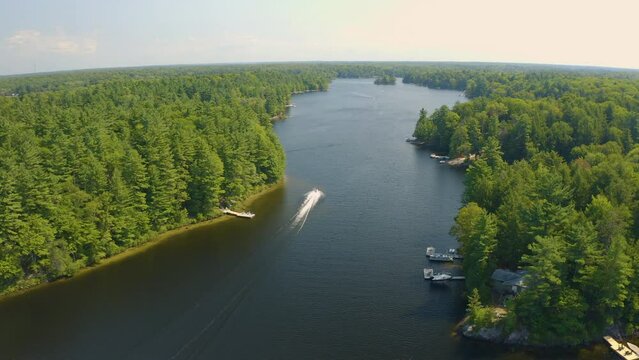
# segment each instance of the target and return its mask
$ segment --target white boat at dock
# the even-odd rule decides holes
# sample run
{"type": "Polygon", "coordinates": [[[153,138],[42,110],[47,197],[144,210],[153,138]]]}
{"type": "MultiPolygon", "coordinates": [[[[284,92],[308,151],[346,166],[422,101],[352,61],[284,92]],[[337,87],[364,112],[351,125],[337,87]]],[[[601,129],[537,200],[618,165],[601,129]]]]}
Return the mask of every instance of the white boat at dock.
{"type": "Polygon", "coordinates": [[[450,280],[453,276],[447,273],[435,273],[433,269],[429,268],[425,268],[423,269],[424,275],[424,279],[426,280],[439,281],[450,280]]]}
{"type": "Polygon", "coordinates": [[[445,273],[437,273],[439,274],[435,274],[432,278],[431,281],[443,281],[450,280],[452,279],[452,275],[445,273]]]}
{"type": "Polygon", "coordinates": [[[435,273],[433,268],[425,268],[423,269],[424,279],[427,280],[437,281],[456,280],[465,280],[465,276],[459,276],[453,275],[449,273],[435,273]]]}
{"type": "Polygon", "coordinates": [[[250,212],[238,212],[231,210],[227,208],[225,208],[221,210],[224,214],[236,216],[236,217],[252,219],[255,215],[254,213],[250,212]]]}

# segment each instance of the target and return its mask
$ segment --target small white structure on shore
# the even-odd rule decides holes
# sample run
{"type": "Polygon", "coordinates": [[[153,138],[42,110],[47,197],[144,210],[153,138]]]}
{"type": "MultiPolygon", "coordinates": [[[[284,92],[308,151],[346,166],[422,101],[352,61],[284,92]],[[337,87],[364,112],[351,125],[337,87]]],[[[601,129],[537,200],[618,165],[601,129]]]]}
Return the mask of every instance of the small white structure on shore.
{"type": "Polygon", "coordinates": [[[236,217],[252,219],[255,215],[254,213],[250,212],[239,212],[233,211],[227,208],[223,208],[222,211],[224,214],[236,216],[236,217]]]}

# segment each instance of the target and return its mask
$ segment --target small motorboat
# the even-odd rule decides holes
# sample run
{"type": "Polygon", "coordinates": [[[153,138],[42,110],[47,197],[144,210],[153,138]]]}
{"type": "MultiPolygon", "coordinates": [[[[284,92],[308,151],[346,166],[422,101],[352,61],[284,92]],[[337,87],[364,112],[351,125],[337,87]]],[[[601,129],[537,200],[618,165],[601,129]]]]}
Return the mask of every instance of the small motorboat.
{"type": "Polygon", "coordinates": [[[436,273],[432,276],[431,281],[441,281],[450,280],[452,277],[453,276],[447,273],[436,273]]]}
{"type": "Polygon", "coordinates": [[[435,273],[433,269],[431,268],[424,268],[423,271],[425,280],[440,281],[450,280],[454,277],[451,274],[447,273],[435,273]]]}

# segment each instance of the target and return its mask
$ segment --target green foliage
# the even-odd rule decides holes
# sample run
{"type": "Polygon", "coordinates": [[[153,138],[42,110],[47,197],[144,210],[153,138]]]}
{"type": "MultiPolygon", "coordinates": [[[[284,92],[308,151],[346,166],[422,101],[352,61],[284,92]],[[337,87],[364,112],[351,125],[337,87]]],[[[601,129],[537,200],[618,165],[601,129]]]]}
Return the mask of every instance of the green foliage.
{"type": "Polygon", "coordinates": [[[484,328],[493,326],[495,322],[494,313],[492,308],[483,306],[482,304],[481,297],[479,291],[475,288],[473,288],[469,297],[468,298],[467,312],[468,316],[468,322],[472,325],[476,326],[479,328],[484,328]]]}
{"type": "Polygon", "coordinates": [[[389,74],[386,74],[379,76],[375,79],[374,84],[377,85],[395,85],[396,81],[396,79],[393,75],[389,74]]]}
{"type": "Polygon", "coordinates": [[[220,206],[238,201],[265,185],[277,182],[284,174],[284,152],[272,129],[270,119],[283,113],[293,92],[325,89],[334,72],[311,65],[301,68],[291,64],[287,67],[206,67],[76,72],[30,77],[11,77],[0,79],[0,88],[18,92],[20,96],[0,96],[0,291],[22,288],[44,280],[70,276],[80,268],[94,263],[144,241],[155,233],[214,216],[220,206]]]}
{"type": "Polygon", "coordinates": [[[528,270],[528,288],[509,303],[508,322],[529,328],[533,342],[573,344],[599,336],[608,324],[620,324],[630,331],[639,330],[639,266],[635,260],[639,255],[639,96],[639,75],[627,72],[535,66],[503,65],[368,63],[329,63],[175,67],[99,70],[0,78],[0,291],[28,286],[37,281],[71,275],[78,269],[139,243],[154,233],[215,215],[217,206],[234,203],[264,185],[277,181],[284,175],[285,155],[269,121],[284,114],[292,92],[327,90],[331,77],[402,78],[404,83],[462,91],[471,101],[420,113],[413,135],[435,150],[453,155],[480,154],[466,173],[464,203],[452,232],[461,239],[467,282],[477,322],[484,319],[481,302],[490,300],[489,275],[495,267],[528,270]]]}
{"type": "Polygon", "coordinates": [[[490,291],[488,281],[491,274],[495,269],[494,257],[493,254],[497,242],[495,237],[497,233],[497,227],[495,215],[488,213],[476,204],[471,202],[461,209],[455,220],[455,224],[450,232],[457,236],[461,243],[461,252],[464,256],[463,262],[466,275],[466,286],[468,290],[477,291],[483,300],[488,300],[490,297],[490,291]]]}
{"type": "Polygon", "coordinates": [[[639,153],[635,144],[639,139],[639,82],[634,75],[622,78],[614,74],[573,73],[569,72],[497,71],[487,69],[444,69],[434,74],[430,70],[414,71],[423,75],[404,75],[404,81],[435,87],[463,90],[472,101],[438,109],[429,116],[422,112],[415,128],[415,136],[430,147],[456,156],[478,151],[479,158],[467,169],[463,201],[466,205],[460,210],[452,230],[462,244],[468,289],[476,289],[474,307],[480,309],[477,301],[490,299],[489,281],[490,271],[496,267],[527,270],[526,289],[514,298],[509,305],[509,323],[529,329],[531,342],[550,344],[575,344],[598,337],[609,325],[618,324],[633,332],[639,329],[639,281],[635,275],[639,267],[634,259],[639,252],[639,153]]]}
{"type": "MultiPolygon", "coordinates": [[[[459,115],[451,111],[447,106],[443,106],[428,117],[423,110],[420,114],[420,118],[414,132],[415,137],[425,142],[426,145],[438,151],[449,152],[452,135],[459,123],[459,115]]],[[[461,145],[456,143],[455,146],[461,145]]]]}
{"type": "Polygon", "coordinates": [[[565,239],[558,236],[545,237],[539,236],[529,247],[531,253],[524,256],[522,260],[528,272],[527,279],[527,290],[517,298],[517,314],[521,323],[529,329],[534,342],[549,344],[577,344],[585,338],[585,314],[587,306],[580,292],[570,286],[567,276],[567,249],[568,245],[565,239]]]}

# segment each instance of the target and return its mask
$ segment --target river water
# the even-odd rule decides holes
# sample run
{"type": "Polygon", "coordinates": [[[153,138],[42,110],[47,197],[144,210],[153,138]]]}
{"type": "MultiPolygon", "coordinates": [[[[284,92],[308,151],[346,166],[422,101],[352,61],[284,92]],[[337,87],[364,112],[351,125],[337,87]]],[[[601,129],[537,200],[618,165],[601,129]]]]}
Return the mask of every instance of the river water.
{"type": "MultiPolygon", "coordinates": [[[[465,100],[459,92],[428,89],[411,85],[375,86],[371,79],[335,79],[328,92],[296,95],[287,120],[274,124],[287,153],[287,183],[254,201],[250,209],[258,215],[252,220],[234,219],[185,231],[139,253],[68,280],[56,282],[0,302],[0,358],[31,359],[396,359],[529,358],[528,354],[503,350],[450,335],[464,313],[463,283],[437,286],[423,280],[422,269],[429,265],[424,252],[429,244],[443,250],[457,245],[448,232],[461,201],[463,173],[430,160],[429,153],[403,141],[412,133],[420,108],[430,110],[465,100]],[[325,195],[307,212],[303,226],[295,225],[295,216],[306,195],[317,186],[325,195]]],[[[433,265],[454,272],[462,272],[458,265],[433,265]]]]}

